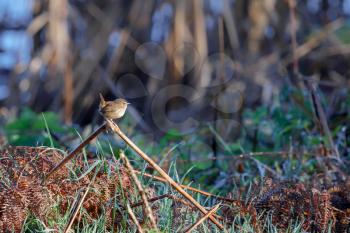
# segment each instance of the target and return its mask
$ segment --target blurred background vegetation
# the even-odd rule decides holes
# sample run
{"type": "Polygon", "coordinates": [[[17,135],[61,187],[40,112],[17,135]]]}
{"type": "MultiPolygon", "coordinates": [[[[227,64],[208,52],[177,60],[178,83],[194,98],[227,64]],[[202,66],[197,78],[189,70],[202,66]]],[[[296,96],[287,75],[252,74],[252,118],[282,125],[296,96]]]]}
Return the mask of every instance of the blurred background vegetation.
{"type": "Polygon", "coordinates": [[[71,147],[79,138],[74,128],[84,127],[83,136],[103,121],[98,113],[98,93],[102,93],[109,101],[120,96],[132,103],[121,124],[138,144],[169,167],[170,161],[166,156],[173,151],[181,173],[191,168],[192,164],[185,161],[193,161],[195,166],[192,178],[203,179],[219,188],[233,181],[236,176],[242,181],[249,172],[243,163],[251,162],[256,165],[254,170],[262,175],[269,171],[275,176],[302,179],[301,175],[314,172],[316,160],[304,160],[297,158],[277,162],[276,158],[268,160],[264,157],[243,162],[239,160],[221,160],[216,158],[258,151],[285,151],[284,156],[322,153],[319,147],[329,146],[317,127],[309,93],[305,85],[306,79],[315,82],[336,145],[342,156],[349,156],[350,72],[350,0],[186,0],[168,1],[164,0],[132,1],[102,0],[16,0],[0,0],[0,124],[1,144],[24,145],[53,145],[57,147],[71,147]]]}

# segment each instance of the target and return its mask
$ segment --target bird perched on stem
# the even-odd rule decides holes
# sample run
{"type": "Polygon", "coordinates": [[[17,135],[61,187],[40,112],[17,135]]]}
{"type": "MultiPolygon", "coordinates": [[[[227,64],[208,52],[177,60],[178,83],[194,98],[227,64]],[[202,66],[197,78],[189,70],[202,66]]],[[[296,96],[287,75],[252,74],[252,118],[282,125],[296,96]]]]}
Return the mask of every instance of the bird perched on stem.
{"type": "Polygon", "coordinates": [[[99,112],[106,118],[112,120],[121,118],[125,114],[127,107],[128,103],[129,104],[125,99],[119,98],[113,101],[105,101],[105,100],[101,93],[100,94],[100,99],[99,112]]]}

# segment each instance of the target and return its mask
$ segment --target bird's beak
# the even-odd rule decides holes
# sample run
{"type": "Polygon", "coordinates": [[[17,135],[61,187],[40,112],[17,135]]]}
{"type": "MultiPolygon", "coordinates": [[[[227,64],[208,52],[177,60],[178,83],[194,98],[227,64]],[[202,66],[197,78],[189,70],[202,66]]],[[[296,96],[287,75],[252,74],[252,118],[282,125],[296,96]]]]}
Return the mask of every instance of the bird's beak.
{"type": "Polygon", "coordinates": [[[132,103],[127,102],[127,106],[128,105],[132,103]]]}

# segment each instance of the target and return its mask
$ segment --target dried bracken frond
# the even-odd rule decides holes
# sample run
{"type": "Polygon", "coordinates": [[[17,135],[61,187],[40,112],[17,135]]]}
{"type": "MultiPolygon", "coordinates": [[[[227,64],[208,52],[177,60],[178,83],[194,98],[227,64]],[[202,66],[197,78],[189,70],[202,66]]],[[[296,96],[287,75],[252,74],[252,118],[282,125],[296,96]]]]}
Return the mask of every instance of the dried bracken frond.
{"type": "Polygon", "coordinates": [[[278,183],[269,183],[269,189],[265,188],[261,195],[256,200],[254,205],[258,213],[262,213],[264,215],[271,214],[273,223],[280,228],[287,229],[291,222],[299,221],[302,222],[302,227],[305,231],[320,232],[326,231],[331,223],[333,231],[338,232],[347,232],[343,230],[349,227],[350,200],[346,197],[349,189],[344,186],[343,188],[338,187],[334,187],[320,191],[314,188],[307,188],[302,184],[291,182],[286,182],[278,183]]]}
{"type": "Polygon", "coordinates": [[[23,193],[13,189],[4,190],[0,194],[2,200],[0,208],[0,224],[2,232],[12,231],[16,232],[20,232],[23,223],[26,217],[26,212],[27,214],[26,207],[28,202],[23,195],[23,193]]]}
{"type": "MultiPolygon", "coordinates": [[[[23,224],[28,214],[32,214],[37,218],[46,223],[49,218],[55,218],[60,217],[51,210],[54,203],[59,199],[59,210],[62,215],[69,211],[70,206],[73,202],[77,192],[88,185],[91,179],[91,175],[87,175],[76,181],[67,179],[69,172],[68,168],[64,166],[59,170],[55,174],[45,185],[41,185],[42,178],[64,157],[62,152],[54,149],[43,147],[8,147],[0,152],[0,170],[3,177],[0,183],[0,228],[1,232],[11,231],[16,232],[20,232],[23,224]]],[[[132,189],[130,181],[124,170],[122,168],[113,170],[108,174],[100,170],[83,205],[90,219],[96,219],[102,214],[106,214],[107,226],[114,227],[112,220],[112,205],[114,200],[118,200],[121,194],[119,190],[123,189],[126,197],[128,192],[132,189]]],[[[74,163],[67,164],[73,169],[85,167],[82,160],[77,159],[74,163]]],[[[79,223],[79,218],[75,220],[79,223]]]]}
{"type": "Polygon", "coordinates": [[[255,207],[257,208],[257,212],[266,214],[272,211],[272,220],[278,227],[283,228],[287,228],[292,220],[299,219],[300,222],[305,219],[308,214],[306,210],[310,210],[310,203],[307,192],[305,188],[302,184],[295,184],[286,182],[279,184],[273,184],[269,191],[264,192],[255,202],[255,207]]]}
{"type": "Polygon", "coordinates": [[[328,225],[333,218],[334,217],[332,212],[330,200],[330,195],[325,189],[321,192],[315,189],[312,189],[312,199],[313,213],[313,218],[314,224],[311,225],[316,229],[312,230],[319,231],[324,231],[327,229],[328,225]]]}
{"type": "Polygon", "coordinates": [[[330,226],[333,232],[340,232],[338,233],[348,232],[350,224],[350,197],[348,190],[350,190],[350,186],[347,181],[341,186],[324,187],[323,191],[310,187],[306,187],[302,184],[293,182],[277,182],[270,179],[266,179],[259,195],[251,197],[249,201],[247,202],[237,200],[233,202],[229,202],[222,208],[222,212],[227,224],[237,221],[237,216],[243,217],[238,221],[242,221],[249,219],[256,232],[262,232],[264,228],[264,224],[267,218],[271,218],[273,224],[283,231],[287,229],[293,221],[302,223],[302,230],[309,232],[326,232],[330,226]]]}

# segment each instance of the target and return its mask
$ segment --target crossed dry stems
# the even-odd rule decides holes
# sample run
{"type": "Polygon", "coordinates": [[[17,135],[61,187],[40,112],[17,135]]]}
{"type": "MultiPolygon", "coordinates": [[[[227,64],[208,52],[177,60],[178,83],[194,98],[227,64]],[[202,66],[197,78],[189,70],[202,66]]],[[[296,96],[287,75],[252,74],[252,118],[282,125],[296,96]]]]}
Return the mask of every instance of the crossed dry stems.
{"type": "Polygon", "coordinates": [[[129,174],[132,178],[141,196],[143,203],[144,208],[146,215],[150,221],[152,229],[154,229],[158,232],[159,231],[157,227],[156,221],[153,214],[152,210],[149,203],[145,192],[141,184],[141,183],[137,177],[131,164],[127,157],[125,155],[123,151],[120,155],[121,159],[122,159],[129,174]]]}
{"type": "MultiPolygon", "coordinates": [[[[208,214],[208,211],[190,195],[178,184],[156,163],[138,147],[126,136],[114,122],[108,119],[106,119],[108,125],[110,129],[111,129],[123,139],[131,148],[147,162],[165,179],[166,179],[169,184],[181,194],[204,214],[208,214]]],[[[220,230],[224,229],[223,225],[214,217],[212,215],[208,217],[220,230]]]]}
{"type": "MultiPolygon", "coordinates": [[[[183,187],[172,179],[160,166],[139,148],[132,140],[127,137],[113,121],[106,118],[104,123],[97,129],[86,139],[72,151],[58,164],[52,169],[48,173],[43,180],[43,184],[58,170],[64,165],[81,151],[84,146],[85,146],[97,137],[100,133],[104,132],[107,128],[111,129],[114,133],[118,134],[135,152],[147,162],[160,174],[162,178],[187,199],[193,205],[203,213],[205,218],[199,221],[203,221],[207,218],[215,224],[220,230],[224,230],[223,225],[215,218],[214,213],[208,212],[205,208],[183,189],[183,187]]],[[[146,208],[146,212],[148,212],[148,216],[152,219],[152,215],[150,211],[146,208]]],[[[151,220],[152,226],[154,222],[151,220]]],[[[131,171],[133,170],[131,167],[131,171]]]]}

